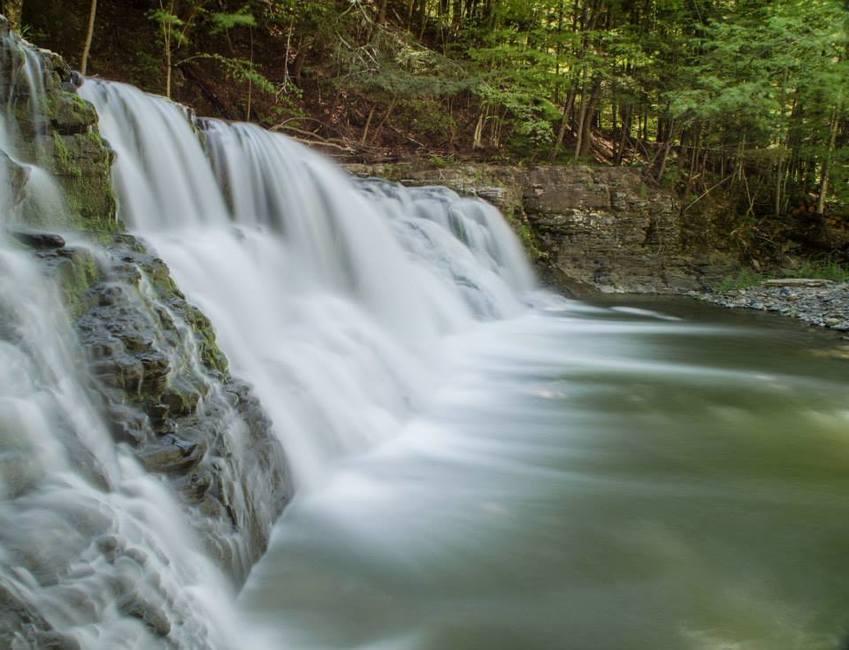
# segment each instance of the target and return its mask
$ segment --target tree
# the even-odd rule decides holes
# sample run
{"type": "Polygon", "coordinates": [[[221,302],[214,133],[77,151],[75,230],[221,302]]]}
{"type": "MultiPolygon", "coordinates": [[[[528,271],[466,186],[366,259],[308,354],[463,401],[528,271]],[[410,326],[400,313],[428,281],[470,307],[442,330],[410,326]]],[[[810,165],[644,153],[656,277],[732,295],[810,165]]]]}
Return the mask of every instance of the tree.
{"type": "Polygon", "coordinates": [[[81,57],[80,71],[83,76],[85,76],[87,72],[87,65],[93,37],[97,7],[97,0],[91,0],[91,4],[90,9],[87,30],[83,50],[81,57]]]}
{"type": "Polygon", "coordinates": [[[20,30],[22,26],[21,18],[23,13],[23,0],[2,0],[0,3],[0,11],[8,19],[12,29],[20,30]]]}

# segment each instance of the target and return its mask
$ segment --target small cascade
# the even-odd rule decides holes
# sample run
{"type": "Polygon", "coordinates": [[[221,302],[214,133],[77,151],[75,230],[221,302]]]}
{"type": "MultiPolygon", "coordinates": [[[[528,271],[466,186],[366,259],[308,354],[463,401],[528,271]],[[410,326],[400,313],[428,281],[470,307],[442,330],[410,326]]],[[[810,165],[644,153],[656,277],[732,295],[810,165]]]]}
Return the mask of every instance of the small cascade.
{"type": "Polygon", "coordinates": [[[40,164],[44,151],[47,120],[45,113],[47,106],[43,67],[39,54],[9,31],[0,36],[0,106],[0,157],[3,157],[8,191],[4,203],[7,223],[14,221],[42,222],[51,217],[55,220],[63,211],[64,200],[61,189],[51,173],[40,164]]]}
{"type": "Polygon", "coordinates": [[[186,294],[209,315],[236,374],[249,378],[275,424],[301,489],[318,484],[336,459],[365,450],[393,436],[427,396],[439,372],[439,347],[444,337],[465,331],[484,321],[515,315],[525,309],[523,294],[534,287],[533,276],[516,239],[497,211],[484,203],[434,189],[408,190],[394,184],[355,181],[319,155],[287,138],[252,125],[200,120],[209,158],[204,157],[187,112],[167,100],[121,84],[88,79],[80,92],[97,106],[104,136],[119,153],[114,175],[123,219],[163,256],[186,294]],[[174,193],[178,187],[192,194],[179,211],[160,198],[174,193]]]}
{"type": "Polygon", "coordinates": [[[359,181],[358,186],[385,215],[391,224],[398,240],[410,256],[421,264],[439,273],[445,283],[457,287],[478,318],[497,319],[518,310],[517,298],[534,289],[535,280],[529,264],[517,239],[498,210],[486,202],[462,197],[445,187],[408,188],[377,179],[359,181]]]}
{"type": "Polygon", "coordinates": [[[147,94],[136,88],[125,84],[87,80],[79,92],[99,109],[101,132],[115,151],[120,162],[114,168],[114,182],[121,201],[121,214],[135,229],[146,231],[198,227],[211,224],[224,225],[229,218],[226,206],[200,142],[190,121],[188,109],[175,103],[147,94]]]}

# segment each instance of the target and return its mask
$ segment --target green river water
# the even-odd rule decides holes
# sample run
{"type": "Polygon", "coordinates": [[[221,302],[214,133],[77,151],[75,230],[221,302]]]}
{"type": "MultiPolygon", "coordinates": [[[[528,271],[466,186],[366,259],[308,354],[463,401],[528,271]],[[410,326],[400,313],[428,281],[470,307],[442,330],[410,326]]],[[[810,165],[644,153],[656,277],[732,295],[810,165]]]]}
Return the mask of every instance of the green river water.
{"type": "Polygon", "coordinates": [[[336,469],[328,485],[298,498],[278,526],[269,553],[256,569],[240,603],[244,613],[274,647],[444,650],[657,649],[825,650],[844,647],[849,628],[849,398],[849,341],[768,315],[727,311],[688,300],[617,298],[592,304],[574,303],[483,328],[456,340],[444,352],[444,382],[424,411],[393,441],[336,469]]]}

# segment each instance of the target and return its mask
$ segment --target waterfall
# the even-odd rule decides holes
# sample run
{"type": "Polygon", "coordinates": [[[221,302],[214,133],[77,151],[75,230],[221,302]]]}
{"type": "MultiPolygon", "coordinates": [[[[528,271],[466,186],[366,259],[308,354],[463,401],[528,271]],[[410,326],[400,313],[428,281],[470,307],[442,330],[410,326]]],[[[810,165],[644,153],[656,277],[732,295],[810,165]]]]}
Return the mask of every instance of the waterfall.
{"type": "Polygon", "coordinates": [[[0,18],[0,647],[15,650],[150,650],[514,648],[597,647],[636,648],[845,647],[845,564],[839,540],[847,539],[845,351],[793,327],[675,302],[577,303],[540,291],[515,235],[495,207],[440,187],[407,188],[381,179],[355,179],[299,143],[252,125],[197,118],[183,106],[124,84],[88,79],[79,92],[97,108],[102,132],[117,155],[111,174],[127,232],[113,232],[112,194],[83,216],[74,179],[106,183],[109,153],[91,128],[96,114],[74,94],[71,72],[8,32],[0,18]],[[77,137],[91,146],[99,175],[82,176],[56,158],[77,137]],[[72,125],[55,119],[56,98],[79,110],[72,125]],[[71,223],[100,227],[96,237],[63,227],[71,223]],[[61,237],[18,230],[43,225],[61,237]],[[297,496],[277,524],[294,482],[297,496]]]}
{"type": "MultiPolygon", "coordinates": [[[[0,231],[0,604],[0,646],[12,648],[160,648],[165,634],[179,648],[229,648],[236,644],[230,604],[233,588],[194,530],[167,482],[147,471],[127,445],[117,445],[104,411],[103,396],[92,388],[97,382],[87,371],[88,360],[66,311],[57,282],[45,270],[67,264],[73,251],[33,253],[14,243],[5,228],[31,223],[33,219],[61,228],[68,212],[61,188],[41,162],[40,142],[46,123],[45,68],[37,50],[7,33],[0,44],[0,68],[4,71],[0,95],[0,203],[3,209],[3,227],[0,231]]],[[[92,243],[79,240],[79,251],[108,266],[108,254],[92,243]]],[[[159,317],[166,306],[152,303],[138,306],[159,317]]],[[[118,281],[110,289],[117,294],[128,289],[118,281]]]]}
{"type": "MultiPolygon", "coordinates": [[[[233,591],[261,550],[277,511],[265,475],[251,476],[255,441],[245,438],[245,416],[231,406],[234,384],[203,368],[201,345],[172,302],[162,299],[143,266],[144,254],[88,240],[78,233],[65,232],[74,248],[36,255],[17,246],[0,231],[0,464],[0,641],[13,647],[156,648],[166,639],[179,648],[233,648],[248,638],[234,621],[233,591]],[[148,466],[150,450],[190,449],[183,430],[115,436],[111,397],[104,378],[131,346],[156,353],[170,380],[178,376],[199,388],[197,424],[215,444],[214,473],[225,487],[225,514],[185,505],[196,485],[175,486],[148,466]],[[46,271],[60,267],[78,252],[105,278],[98,288],[96,309],[73,325],[56,279],[46,271]],[[118,325],[144,328],[122,342],[103,320],[115,317],[118,325]]],[[[429,400],[451,348],[445,342],[490,322],[522,313],[535,281],[517,241],[494,207],[438,188],[406,189],[384,181],[352,179],[319,155],[290,140],[250,125],[196,119],[185,107],[122,84],[88,80],[80,93],[98,108],[101,131],[117,154],[113,178],[123,220],[164,258],[182,291],[211,318],[234,374],[251,382],[290,458],[299,489],[308,491],[323,480],[339,460],[364,452],[395,435],[429,400]]],[[[0,198],[6,227],[37,223],[63,230],[69,214],[62,188],[49,171],[48,81],[40,52],[7,33],[0,44],[7,83],[0,88],[0,198]]]]}
{"type": "Polygon", "coordinates": [[[194,119],[183,107],[123,84],[88,79],[80,93],[97,106],[103,134],[117,153],[114,177],[123,220],[164,257],[181,287],[210,317],[236,373],[251,380],[277,428],[301,489],[317,484],[336,460],[392,437],[438,381],[440,341],[488,321],[520,314],[535,280],[518,242],[497,210],[484,203],[436,188],[408,189],[381,181],[355,181],[318,154],[291,140],[253,125],[194,119]]]}
{"type": "Polygon", "coordinates": [[[0,205],[4,208],[5,222],[43,222],[63,213],[63,198],[61,189],[51,174],[39,164],[43,149],[46,120],[45,111],[47,104],[42,63],[38,53],[8,31],[0,37],[0,76],[0,104],[2,108],[0,119],[0,154],[3,159],[4,187],[5,198],[0,205]]]}

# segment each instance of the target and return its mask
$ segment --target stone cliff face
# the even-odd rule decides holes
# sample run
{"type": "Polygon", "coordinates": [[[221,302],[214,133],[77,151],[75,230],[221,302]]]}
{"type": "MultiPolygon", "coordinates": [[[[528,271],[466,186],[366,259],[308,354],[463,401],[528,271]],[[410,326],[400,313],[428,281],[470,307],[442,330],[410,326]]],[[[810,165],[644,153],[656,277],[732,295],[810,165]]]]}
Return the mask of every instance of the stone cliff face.
{"type": "MultiPolygon", "coordinates": [[[[129,235],[117,235],[112,242],[99,249],[94,267],[89,266],[89,279],[66,291],[78,313],[75,323],[86,357],[90,360],[96,388],[116,441],[129,445],[148,471],[167,476],[185,505],[188,516],[211,554],[239,586],[266,548],[272,525],[281,512],[290,492],[283,451],[262,408],[248,385],[230,375],[226,356],[219,350],[210,321],[177,289],[164,262],[150,253],[142,242],[129,235]]],[[[62,251],[40,253],[45,262],[62,251]]],[[[89,254],[83,250],[71,253],[84,260],[89,254]]]]}
{"type": "Polygon", "coordinates": [[[418,168],[413,165],[350,165],[349,170],[354,174],[379,176],[414,185],[441,184],[463,193],[478,196],[498,206],[515,227],[546,280],[561,289],[578,294],[596,291],[608,292],[677,293],[708,288],[730,272],[735,266],[729,257],[704,253],[687,243],[686,224],[681,216],[680,205],[670,193],[646,185],[637,170],[626,168],[599,168],[583,166],[541,166],[525,168],[493,165],[462,165],[446,168],[418,168]]]}

